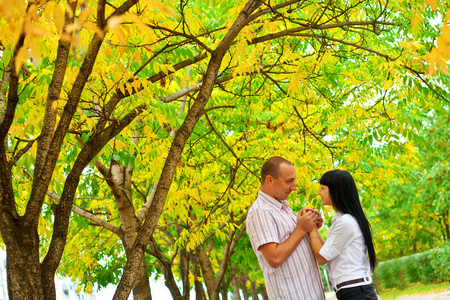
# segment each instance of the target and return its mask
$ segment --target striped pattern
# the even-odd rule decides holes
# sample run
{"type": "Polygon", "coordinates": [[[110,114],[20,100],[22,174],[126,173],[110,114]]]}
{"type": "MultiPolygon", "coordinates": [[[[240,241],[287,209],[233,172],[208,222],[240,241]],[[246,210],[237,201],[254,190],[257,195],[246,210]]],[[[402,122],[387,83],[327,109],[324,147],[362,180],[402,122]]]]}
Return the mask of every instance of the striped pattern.
{"type": "Polygon", "coordinates": [[[247,233],[251,241],[252,246],[263,272],[267,291],[269,299],[290,299],[321,300],[325,299],[321,277],[319,271],[318,264],[311,249],[308,236],[305,236],[297,248],[291,256],[277,268],[272,268],[267,262],[258,248],[262,245],[272,242],[281,243],[287,239],[296,227],[296,215],[289,207],[287,212],[282,209],[282,204],[266,194],[260,191],[257,199],[248,211],[247,222],[247,233]]]}

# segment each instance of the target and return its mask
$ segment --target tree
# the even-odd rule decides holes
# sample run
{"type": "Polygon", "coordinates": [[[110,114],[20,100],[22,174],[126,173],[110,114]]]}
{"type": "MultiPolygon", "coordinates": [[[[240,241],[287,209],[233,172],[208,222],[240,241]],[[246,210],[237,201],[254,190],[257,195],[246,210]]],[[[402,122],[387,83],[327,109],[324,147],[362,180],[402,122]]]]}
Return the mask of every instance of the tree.
{"type": "MultiPolygon", "coordinates": [[[[94,243],[105,241],[103,227],[121,238],[127,261],[115,298],[125,298],[133,287],[135,295],[149,296],[143,265],[146,251],[158,255],[157,246],[162,242],[154,234],[166,203],[178,207],[173,213],[168,205],[161,226],[181,217],[171,234],[179,251],[192,251],[193,270],[184,265],[184,274],[193,274],[203,258],[202,273],[211,298],[217,298],[226,274],[228,282],[241,275],[231,254],[224,251],[243,231],[241,220],[257,186],[259,164],[272,153],[286,156],[297,165],[300,186],[295,207],[314,201],[315,184],[311,179],[320,175],[321,171],[336,165],[364,172],[376,166],[378,157],[394,155],[404,150],[400,143],[390,140],[394,134],[409,135],[411,120],[405,113],[412,104],[420,108],[425,100],[416,98],[414,87],[400,86],[405,78],[411,82],[425,82],[436,96],[440,92],[421,73],[423,66],[414,62],[416,56],[409,51],[416,41],[408,37],[409,23],[419,6],[410,9],[410,3],[283,1],[273,3],[261,1],[226,1],[212,7],[209,1],[175,3],[131,0],[123,2],[34,2],[12,1],[2,11],[2,61],[1,124],[0,231],[8,252],[9,298],[55,298],[53,278],[62,257],[68,234],[71,210],[102,226],[94,243]],[[209,239],[218,247],[205,254],[218,255],[223,263],[218,272],[212,263],[214,257],[201,257],[203,242],[209,239]],[[371,148],[374,139],[390,145],[376,153],[371,148]],[[206,213],[211,215],[207,222],[191,226],[206,213]],[[177,102],[184,96],[186,109],[180,110],[177,102]],[[144,287],[141,291],[135,284],[137,276],[144,287]],[[213,196],[206,198],[199,197],[206,191],[213,196]],[[231,236],[217,243],[223,233],[231,236]],[[198,178],[198,172],[206,173],[206,178],[198,178]],[[87,214],[87,209],[103,218],[87,214]],[[406,17],[397,15],[397,11],[405,12],[406,17]],[[176,188],[170,189],[175,177],[176,188]]],[[[98,255],[109,260],[120,249],[105,243],[98,255]]],[[[74,216],[71,228],[87,228],[87,220],[74,216]]],[[[185,288],[191,286],[185,275],[185,288]]]]}
{"type": "Polygon", "coordinates": [[[445,179],[448,172],[448,159],[449,153],[446,141],[450,138],[446,123],[448,123],[448,105],[436,105],[430,113],[422,119],[424,125],[418,135],[419,137],[414,145],[415,154],[413,158],[413,164],[404,163],[399,169],[397,174],[386,190],[386,194],[380,197],[376,210],[376,222],[374,228],[378,245],[380,259],[390,259],[425,251],[443,244],[449,240],[449,220],[448,183],[445,179]],[[397,224],[393,227],[387,224],[397,224]],[[408,231],[408,235],[403,234],[408,231]]]}

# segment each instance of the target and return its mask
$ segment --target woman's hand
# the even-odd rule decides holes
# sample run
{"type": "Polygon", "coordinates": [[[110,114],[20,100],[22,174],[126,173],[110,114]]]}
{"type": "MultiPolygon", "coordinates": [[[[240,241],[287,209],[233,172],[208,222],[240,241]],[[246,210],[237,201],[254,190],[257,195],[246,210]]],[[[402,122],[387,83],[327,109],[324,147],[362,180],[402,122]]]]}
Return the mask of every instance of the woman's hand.
{"type": "Polygon", "coordinates": [[[303,214],[308,211],[312,211],[314,213],[319,217],[317,218],[316,219],[316,226],[317,228],[321,228],[323,225],[323,221],[324,221],[322,216],[321,215],[319,211],[314,208],[305,208],[300,211],[301,214],[299,215],[303,215],[303,214]]]}

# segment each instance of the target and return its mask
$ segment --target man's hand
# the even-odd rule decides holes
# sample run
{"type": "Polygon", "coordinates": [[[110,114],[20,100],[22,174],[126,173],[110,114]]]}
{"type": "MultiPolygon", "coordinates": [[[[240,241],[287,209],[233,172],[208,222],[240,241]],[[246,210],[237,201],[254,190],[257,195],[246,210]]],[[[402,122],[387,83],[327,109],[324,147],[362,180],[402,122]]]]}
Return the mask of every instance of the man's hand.
{"type": "Polygon", "coordinates": [[[320,222],[321,217],[311,210],[309,209],[303,209],[298,213],[297,218],[297,227],[305,232],[309,232],[314,229],[315,226],[316,228],[318,221],[321,225],[321,222],[323,222],[323,220],[320,222]]]}
{"type": "Polygon", "coordinates": [[[322,227],[323,226],[323,222],[324,220],[319,211],[313,208],[305,208],[300,211],[300,212],[305,213],[307,211],[311,211],[313,212],[319,217],[316,222],[316,226],[318,229],[322,227]]]}
{"type": "Polygon", "coordinates": [[[322,217],[323,216],[319,216],[319,217],[316,221],[316,225],[317,229],[321,228],[323,225],[323,221],[324,221],[322,217]]]}

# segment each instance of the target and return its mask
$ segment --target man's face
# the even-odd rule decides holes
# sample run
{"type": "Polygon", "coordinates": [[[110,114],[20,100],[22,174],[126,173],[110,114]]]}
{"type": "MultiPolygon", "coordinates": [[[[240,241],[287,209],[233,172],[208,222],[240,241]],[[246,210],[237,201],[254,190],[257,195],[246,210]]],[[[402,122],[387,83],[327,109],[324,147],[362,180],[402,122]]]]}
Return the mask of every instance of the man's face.
{"type": "Polygon", "coordinates": [[[295,180],[296,176],[295,169],[293,165],[282,163],[280,166],[280,170],[278,178],[275,178],[269,175],[270,176],[269,181],[271,188],[272,194],[271,196],[275,199],[279,201],[286,200],[290,193],[296,190],[295,180]]]}

